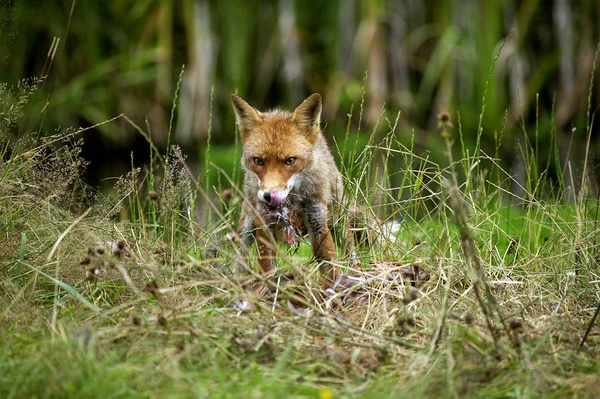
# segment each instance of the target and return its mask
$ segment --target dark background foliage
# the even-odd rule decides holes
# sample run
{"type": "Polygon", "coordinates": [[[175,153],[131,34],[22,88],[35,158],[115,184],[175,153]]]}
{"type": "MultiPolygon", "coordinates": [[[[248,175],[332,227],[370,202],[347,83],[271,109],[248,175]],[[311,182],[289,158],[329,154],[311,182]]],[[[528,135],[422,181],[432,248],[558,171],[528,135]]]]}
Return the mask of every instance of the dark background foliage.
{"type": "MultiPolygon", "coordinates": [[[[209,130],[215,158],[230,156],[236,130],[229,95],[236,91],[259,109],[279,106],[292,108],[313,91],[324,96],[324,115],[328,135],[343,137],[350,111],[353,131],[368,132],[375,126],[384,106],[391,121],[400,110],[398,137],[409,142],[414,131],[417,152],[430,152],[433,158],[444,159],[436,118],[441,111],[450,112],[456,129],[459,115],[466,147],[475,149],[481,117],[481,149],[500,158],[503,165],[517,176],[523,168],[525,142],[538,150],[536,162],[545,165],[550,156],[560,159],[560,167],[553,166],[549,173],[556,179],[571,161],[571,173],[565,172],[565,188],[573,184],[569,178],[582,170],[587,134],[589,84],[600,31],[600,8],[595,0],[515,1],[349,0],[345,1],[253,0],[205,1],[199,0],[71,1],[7,0],[0,8],[0,80],[15,86],[23,78],[46,76],[20,125],[14,127],[15,137],[30,129],[47,135],[59,127],[88,127],[124,113],[137,124],[148,129],[161,149],[166,145],[174,94],[184,64],[173,127],[173,140],[194,158],[201,158],[209,130]],[[359,115],[364,91],[364,113],[359,115]]],[[[130,167],[130,151],[135,151],[135,163],[145,163],[148,153],[147,142],[127,123],[121,119],[86,132],[84,156],[91,161],[88,179],[93,185],[130,167]]],[[[598,106],[600,85],[594,84],[591,93],[591,119],[598,106]]],[[[600,151],[596,122],[591,133],[591,155],[600,151]]]]}

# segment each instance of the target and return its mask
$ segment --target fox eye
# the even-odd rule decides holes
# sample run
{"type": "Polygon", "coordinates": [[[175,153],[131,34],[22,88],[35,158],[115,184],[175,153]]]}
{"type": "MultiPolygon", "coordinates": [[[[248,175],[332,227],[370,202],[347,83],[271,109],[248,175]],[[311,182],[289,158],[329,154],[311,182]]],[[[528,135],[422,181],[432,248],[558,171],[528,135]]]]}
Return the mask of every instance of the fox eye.
{"type": "Polygon", "coordinates": [[[258,157],[254,157],[253,160],[254,164],[258,166],[264,166],[264,162],[263,159],[262,159],[258,157]]]}
{"type": "Polygon", "coordinates": [[[285,164],[289,166],[294,165],[296,161],[296,157],[290,157],[285,160],[285,164]]]}

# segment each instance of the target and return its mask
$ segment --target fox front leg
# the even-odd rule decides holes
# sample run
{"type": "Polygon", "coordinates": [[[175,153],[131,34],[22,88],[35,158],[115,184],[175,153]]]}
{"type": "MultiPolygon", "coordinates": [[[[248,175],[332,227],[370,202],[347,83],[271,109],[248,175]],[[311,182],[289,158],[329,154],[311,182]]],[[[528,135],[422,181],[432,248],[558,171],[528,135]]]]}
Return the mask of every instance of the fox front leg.
{"type": "Polygon", "coordinates": [[[311,243],[313,254],[318,261],[320,261],[319,266],[321,272],[328,281],[333,282],[335,278],[335,270],[330,262],[336,255],[334,242],[330,231],[327,224],[328,217],[326,204],[320,203],[310,203],[305,205],[303,211],[304,217],[304,221],[307,226],[311,243]]]}
{"type": "Polygon", "coordinates": [[[245,258],[247,258],[249,248],[255,240],[258,247],[259,262],[259,267],[260,271],[263,276],[268,276],[273,269],[274,257],[274,249],[273,239],[274,235],[269,226],[263,224],[260,218],[250,214],[243,214],[240,220],[238,228],[238,233],[242,242],[236,248],[236,260],[234,268],[234,273],[238,273],[244,270],[247,264],[245,258]]]}
{"type": "Polygon", "coordinates": [[[273,238],[273,233],[268,226],[258,225],[256,233],[256,243],[257,241],[259,259],[258,260],[260,273],[267,278],[271,275],[274,268],[274,260],[275,252],[274,248],[275,244],[273,238]]]}

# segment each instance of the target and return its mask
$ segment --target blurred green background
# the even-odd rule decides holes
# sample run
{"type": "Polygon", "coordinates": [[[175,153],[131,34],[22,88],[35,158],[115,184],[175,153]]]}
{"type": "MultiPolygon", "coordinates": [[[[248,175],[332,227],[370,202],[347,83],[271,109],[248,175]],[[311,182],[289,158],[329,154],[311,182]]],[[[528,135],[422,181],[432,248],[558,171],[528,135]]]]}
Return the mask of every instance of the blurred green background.
{"type": "MultiPolygon", "coordinates": [[[[235,91],[261,110],[276,106],[292,108],[313,91],[323,94],[327,135],[343,138],[352,109],[351,131],[367,135],[376,124],[383,107],[392,124],[401,110],[397,136],[408,143],[414,131],[415,150],[443,163],[445,147],[437,129],[437,115],[444,110],[451,113],[455,135],[459,114],[466,148],[475,148],[480,116],[483,108],[481,147],[487,154],[500,157],[502,166],[516,176],[524,172],[524,142],[539,150],[535,161],[545,165],[550,156],[559,156],[561,165],[551,167],[550,176],[556,178],[571,163],[565,186],[576,184],[569,179],[582,170],[585,149],[589,85],[600,32],[600,9],[597,0],[514,1],[350,0],[303,1],[213,0],[121,0],[91,1],[5,0],[0,9],[0,80],[14,86],[23,78],[46,76],[45,82],[31,99],[21,123],[13,128],[16,137],[31,129],[52,135],[58,127],[87,127],[123,113],[150,133],[160,149],[165,147],[176,86],[185,63],[173,126],[173,138],[199,166],[209,131],[211,136],[211,160],[230,170],[237,163],[231,151],[235,142],[234,118],[229,95],[235,91]],[[359,116],[364,91],[364,113],[359,116]]],[[[143,137],[122,119],[85,132],[84,156],[91,161],[87,177],[92,185],[130,168],[132,150],[136,164],[147,162],[148,147],[143,137]]],[[[594,173],[600,146],[597,123],[592,125],[590,173],[594,173]]],[[[598,69],[591,93],[591,118],[599,105],[600,89],[598,69]]]]}

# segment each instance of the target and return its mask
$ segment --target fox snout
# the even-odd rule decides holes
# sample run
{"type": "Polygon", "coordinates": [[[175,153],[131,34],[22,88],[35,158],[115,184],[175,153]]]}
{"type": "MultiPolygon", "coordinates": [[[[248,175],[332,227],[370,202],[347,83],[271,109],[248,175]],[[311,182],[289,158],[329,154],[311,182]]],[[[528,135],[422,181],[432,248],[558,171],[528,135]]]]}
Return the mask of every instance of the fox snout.
{"type": "Polygon", "coordinates": [[[263,192],[262,197],[265,202],[269,205],[273,207],[275,207],[279,206],[284,202],[285,198],[286,197],[274,189],[273,191],[269,192],[263,192]]]}
{"type": "Polygon", "coordinates": [[[290,189],[289,188],[284,190],[264,190],[260,189],[258,192],[258,196],[259,200],[263,201],[268,205],[273,208],[281,206],[285,201],[289,193],[290,189]]]}

